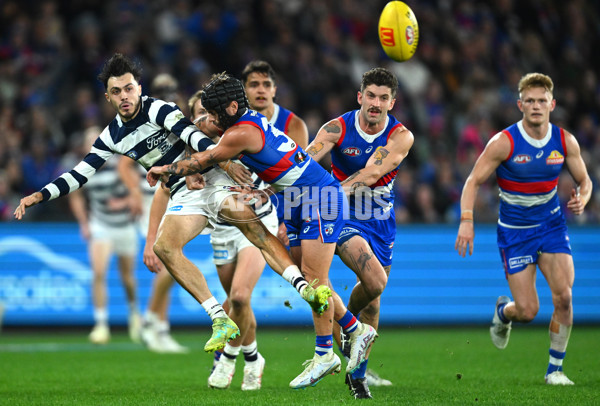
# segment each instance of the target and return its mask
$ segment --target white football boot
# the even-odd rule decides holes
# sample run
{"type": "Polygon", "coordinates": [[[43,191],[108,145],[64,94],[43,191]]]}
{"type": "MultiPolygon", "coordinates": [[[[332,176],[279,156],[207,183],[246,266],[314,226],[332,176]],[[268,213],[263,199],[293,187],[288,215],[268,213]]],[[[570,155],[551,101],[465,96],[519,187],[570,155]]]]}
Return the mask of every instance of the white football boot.
{"type": "Polygon", "coordinates": [[[294,389],[301,389],[310,386],[314,386],[327,375],[341,372],[341,362],[338,356],[333,351],[327,354],[322,356],[315,354],[313,358],[304,362],[305,370],[293,380],[290,383],[290,387],[294,389]]]}
{"type": "Polygon", "coordinates": [[[364,323],[358,322],[358,326],[352,333],[348,333],[349,337],[350,351],[350,358],[347,365],[346,372],[351,374],[356,370],[365,359],[369,348],[378,336],[376,330],[371,326],[364,323]]]}
{"type": "Polygon", "coordinates": [[[110,331],[108,325],[104,324],[96,324],[92,330],[89,335],[89,339],[91,343],[99,345],[107,344],[110,340],[110,331]]]}
{"type": "Polygon", "coordinates": [[[208,378],[208,386],[212,388],[221,389],[226,389],[230,386],[233,376],[235,372],[235,359],[230,359],[223,354],[219,360],[216,366],[208,378]]]}
{"type": "Polygon", "coordinates": [[[495,308],[492,322],[492,326],[490,328],[490,333],[491,339],[493,343],[498,349],[502,349],[506,348],[509,340],[512,322],[504,323],[498,315],[498,308],[501,304],[505,304],[510,302],[510,298],[506,296],[500,296],[497,300],[495,308]]]}
{"type": "Polygon", "coordinates": [[[545,383],[549,385],[574,385],[574,382],[569,379],[562,371],[555,371],[545,376],[545,383]]]}
{"type": "Polygon", "coordinates": [[[251,362],[247,362],[244,368],[244,374],[242,383],[241,388],[244,391],[255,390],[259,390],[261,387],[262,377],[265,364],[265,360],[259,352],[258,357],[256,361],[251,362]]]}

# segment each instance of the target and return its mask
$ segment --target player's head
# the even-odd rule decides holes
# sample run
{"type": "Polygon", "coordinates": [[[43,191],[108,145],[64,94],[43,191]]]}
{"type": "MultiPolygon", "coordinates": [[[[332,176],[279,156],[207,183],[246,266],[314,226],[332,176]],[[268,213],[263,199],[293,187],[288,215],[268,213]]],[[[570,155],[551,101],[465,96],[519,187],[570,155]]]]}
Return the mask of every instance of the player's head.
{"type": "Polygon", "coordinates": [[[251,108],[258,111],[263,111],[269,108],[273,105],[276,93],[275,76],[275,72],[268,62],[260,60],[255,60],[246,65],[242,72],[242,81],[244,85],[249,102],[251,108]]]}
{"type": "Polygon", "coordinates": [[[98,78],[104,85],[106,90],[105,97],[117,111],[123,121],[129,121],[137,115],[141,106],[141,86],[139,83],[141,76],[141,68],[124,55],[117,53],[106,62],[98,78]]]}
{"type": "Polygon", "coordinates": [[[520,79],[518,86],[519,95],[519,99],[517,103],[519,108],[523,112],[524,120],[531,125],[540,125],[549,121],[550,112],[554,110],[556,102],[553,98],[553,91],[554,87],[552,79],[547,75],[540,73],[528,73],[520,79]]]}
{"type": "Polygon", "coordinates": [[[150,86],[150,96],[169,102],[176,102],[177,98],[178,82],[173,76],[168,73],[161,73],[154,78],[150,86]]]}
{"type": "Polygon", "coordinates": [[[363,74],[360,91],[358,93],[358,102],[361,106],[361,115],[368,124],[378,124],[387,117],[388,111],[392,109],[395,102],[398,86],[398,80],[390,71],[384,68],[373,68],[363,74]]]}
{"type": "Polygon", "coordinates": [[[223,72],[212,77],[210,82],[202,89],[201,100],[204,107],[210,114],[215,114],[218,120],[216,124],[224,131],[230,127],[246,112],[249,107],[249,103],[247,98],[241,81],[223,72]],[[236,103],[235,109],[232,102],[236,103]],[[231,115],[227,110],[229,107],[231,115]]]}
{"type": "Polygon", "coordinates": [[[204,107],[202,103],[201,96],[204,90],[198,90],[188,101],[188,107],[191,114],[190,119],[198,129],[211,138],[222,134],[221,130],[215,126],[213,121],[209,119],[208,111],[204,107]]]}

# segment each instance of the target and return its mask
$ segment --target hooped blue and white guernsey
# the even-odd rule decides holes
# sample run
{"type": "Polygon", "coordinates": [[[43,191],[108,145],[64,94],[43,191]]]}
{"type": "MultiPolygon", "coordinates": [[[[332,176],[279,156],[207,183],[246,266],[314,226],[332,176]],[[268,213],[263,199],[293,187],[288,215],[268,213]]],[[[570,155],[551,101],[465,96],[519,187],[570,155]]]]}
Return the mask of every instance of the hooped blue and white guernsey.
{"type": "MultiPolygon", "coordinates": [[[[383,130],[376,134],[367,134],[360,128],[359,121],[360,110],[353,110],[342,115],[338,118],[342,126],[342,133],[336,147],[331,150],[332,174],[340,183],[356,172],[364,169],[369,159],[377,149],[386,145],[391,134],[402,125],[396,118],[388,114],[385,125],[383,130]]],[[[382,211],[388,213],[394,218],[393,210],[394,196],[393,185],[399,166],[383,176],[371,186],[372,194],[355,195],[350,198],[350,218],[376,218],[380,216],[382,211]]]]}
{"type": "Polygon", "coordinates": [[[547,134],[540,140],[534,139],[527,134],[523,127],[522,120],[502,131],[508,138],[511,144],[511,150],[506,160],[501,163],[496,171],[497,180],[500,190],[499,224],[505,227],[514,228],[523,228],[534,227],[557,218],[559,216],[563,217],[557,192],[558,179],[567,155],[564,130],[550,123],[547,134]]]}
{"type": "MultiPolygon", "coordinates": [[[[124,123],[118,115],[102,132],[94,143],[90,152],[70,171],[64,173],[41,190],[43,201],[51,200],[58,197],[63,196],[83,186],[109,158],[115,154],[125,155],[135,160],[147,170],[154,166],[160,166],[173,163],[184,158],[186,146],[190,147],[194,150],[200,152],[206,150],[210,145],[214,145],[213,141],[197,129],[181,111],[177,105],[143,95],[141,99],[141,109],[134,119],[124,123]]],[[[173,194],[185,184],[185,177],[171,176],[167,184],[173,194]]]]}

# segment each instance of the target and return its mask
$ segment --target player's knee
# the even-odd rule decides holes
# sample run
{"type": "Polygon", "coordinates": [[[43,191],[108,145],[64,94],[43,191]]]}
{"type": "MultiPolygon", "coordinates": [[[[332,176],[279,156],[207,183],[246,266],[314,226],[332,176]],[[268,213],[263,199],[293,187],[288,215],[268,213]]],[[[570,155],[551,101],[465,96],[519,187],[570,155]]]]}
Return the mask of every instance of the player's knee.
{"type": "Polygon", "coordinates": [[[539,303],[529,303],[525,305],[520,305],[516,304],[517,316],[517,320],[524,323],[528,323],[534,320],[539,310],[539,303]]]}
{"type": "Polygon", "coordinates": [[[565,290],[556,295],[553,295],[553,300],[554,306],[557,311],[562,312],[568,311],[571,307],[572,303],[572,294],[571,289],[565,289],[565,290]]]}
{"type": "Polygon", "coordinates": [[[375,280],[371,281],[367,284],[363,284],[363,288],[364,288],[368,296],[372,299],[378,298],[383,292],[386,286],[387,282],[387,277],[383,277],[375,280]]]}
{"type": "Polygon", "coordinates": [[[232,307],[236,309],[240,309],[246,307],[244,306],[249,306],[250,302],[250,292],[246,289],[232,289],[229,297],[232,307]]]}
{"type": "Polygon", "coordinates": [[[163,239],[158,239],[153,246],[153,251],[160,259],[164,263],[170,262],[174,256],[176,251],[173,246],[163,239]]]}

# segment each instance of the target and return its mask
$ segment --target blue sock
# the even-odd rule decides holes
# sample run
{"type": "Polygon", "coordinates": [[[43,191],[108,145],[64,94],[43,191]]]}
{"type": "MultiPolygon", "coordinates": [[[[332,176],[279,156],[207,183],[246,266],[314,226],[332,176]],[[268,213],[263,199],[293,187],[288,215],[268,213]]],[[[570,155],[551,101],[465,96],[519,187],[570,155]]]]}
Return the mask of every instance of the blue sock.
{"type": "Polygon", "coordinates": [[[368,360],[364,360],[359,366],[357,370],[354,370],[356,371],[352,373],[352,378],[354,379],[365,378],[368,362],[368,360]]]}
{"type": "Polygon", "coordinates": [[[497,311],[499,317],[502,322],[506,324],[510,322],[511,321],[507,319],[504,314],[504,307],[505,307],[507,303],[502,303],[504,304],[499,305],[497,311]]]}
{"type": "Polygon", "coordinates": [[[357,327],[358,325],[358,321],[356,317],[348,310],[347,310],[343,317],[337,321],[338,323],[341,327],[345,334],[346,333],[350,333],[354,331],[357,327]]]}
{"type": "Polygon", "coordinates": [[[323,336],[316,335],[316,342],[315,353],[321,356],[325,355],[333,351],[333,337],[330,333],[330,335],[321,335],[323,336]]]}
{"type": "Polygon", "coordinates": [[[565,357],[566,353],[567,352],[561,352],[551,349],[549,350],[550,358],[546,375],[550,374],[557,371],[562,371],[562,363],[565,357]]]}

